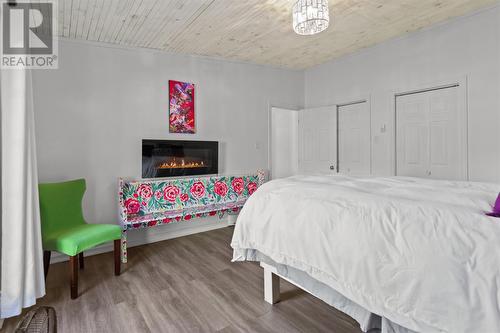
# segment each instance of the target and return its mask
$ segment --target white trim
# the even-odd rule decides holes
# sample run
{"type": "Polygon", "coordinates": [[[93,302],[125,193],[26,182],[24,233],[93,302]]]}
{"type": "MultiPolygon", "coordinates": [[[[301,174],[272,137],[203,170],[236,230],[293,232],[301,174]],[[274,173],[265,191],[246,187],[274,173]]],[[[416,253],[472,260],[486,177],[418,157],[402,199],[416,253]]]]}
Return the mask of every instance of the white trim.
{"type": "Polygon", "coordinates": [[[467,81],[468,74],[464,73],[457,76],[447,77],[440,79],[430,81],[413,83],[408,83],[406,82],[401,84],[392,91],[394,95],[398,95],[412,93],[418,93],[426,90],[430,90],[442,88],[456,84],[460,86],[465,86],[467,81]]]}
{"type": "MultiPolygon", "coordinates": [[[[157,242],[184,236],[218,229],[228,227],[228,223],[227,218],[213,222],[208,221],[194,227],[180,228],[176,230],[162,230],[158,227],[128,231],[128,235],[127,244],[128,248],[157,242]],[[154,230],[158,231],[144,239],[133,237],[135,233],[145,230],[154,230]]],[[[85,252],[85,257],[114,251],[112,241],[98,246],[85,252]]],[[[68,260],[68,256],[54,251],[50,264],[66,261],[68,260]]]]}
{"type": "MultiPolygon", "coordinates": [[[[269,172],[269,179],[271,180],[273,179],[272,168],[272,114],[272,110],[275,109],[287,110],[291,112],[298,112],[302,110],[298,109],[277,106],[270,104],[268,106],[268,159],[267,168],[269,172]]],[[[297,134],[296,132],[297,138],[297,171],[299,168],[299,145],[300,147],[299,140],[299,117],[297,117],[297,134]]]]}
{"type": "Polygon", "coordinates": [[[238,214],[231,214],[233,215],[228,215],[227,218],[227,226],[233,226],[235,225],[237,220],[238,214]]]}
{"type": "Polygon", "coordinates": [[[268,103],[268,110],[267,114],[268,120],[268,132],[267,130],[268,140],[267,154],[268,156],[267,168],[269,171],[269,179],[272,179],[272,150],[271,152],[272,144],[271,140],[272,134],[272,110],[274,107],[272,104],[268,103]]]}
{"type": "Polygon", "coordinates": [[[291,68],[282,66],[249,62],[228,58],[213,56],[175,52],[159,49],[125,45],[106,42],[95,41],[75,39],[58,36],[59,41],[82,45],[105,48],[116,49],[127,51],[136,51],[168,55],[170,56],[185,57],[191,57],[195,59],[207,61],[223,62],[244,65],[281,70],[296,72],[304,72],[304,69],[291,68]]]}

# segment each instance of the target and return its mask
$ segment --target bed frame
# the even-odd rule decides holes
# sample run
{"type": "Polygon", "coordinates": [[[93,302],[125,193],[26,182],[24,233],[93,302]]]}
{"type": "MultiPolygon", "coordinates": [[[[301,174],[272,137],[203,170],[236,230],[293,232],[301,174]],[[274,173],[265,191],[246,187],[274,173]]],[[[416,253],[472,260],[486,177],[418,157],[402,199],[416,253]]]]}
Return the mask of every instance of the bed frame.
{"type": "MultiPolygon", "coordinates": [[[[304,291],[313,296],[323,301],[330,306],[335,307],[312,292],[303,286],[299,283],[287,277],[285,277],[279,274],[277,268],[273,265],[262,262],[260,262],[260,266],[264,269],[264,301],[272,305],[280,302],[280,279],[283,279],[304,291]]],[[[373,328],[379,328],[376,326],[371,326],[363,328],[362,324],[357,320],[353,317],[354,320],[357,321],[364,333],[365,332],[369,332],[373,328]]],[[[396,333],[410,333],[412,332],[404,330],[406,331],[390,331],[396,333]]],[[[336,309],[342,312],[349,316],[352,316],[348,313],[346,313],[340,309],[336,309]]],[[[370,325],[374,322],[368,323],[367,321],[366,325],[370,325]]]]}
{"type": "Polygon", "coordinates": [[[312,295],[310,291],[299,283],[296,282],[287,277],[280,275],[275,267],[269,264],[260,261],[260,265],[264,270],[264,299],[267,303],[272,304],[277,304],[280,300],[280,279],[283,279],[299,288],[312,295]]]}
{"type": "MultiPolygon", "coordinates": [[[[273,266],[262,262],[260,262],[260,266],[264,269],[264,300],[270,304],[274,304],[280,302],[280,277],[284,278],[277,273],[277,269],[273,266]]],[[[296,284],[290,281],[289,282],[296,284]]]]}

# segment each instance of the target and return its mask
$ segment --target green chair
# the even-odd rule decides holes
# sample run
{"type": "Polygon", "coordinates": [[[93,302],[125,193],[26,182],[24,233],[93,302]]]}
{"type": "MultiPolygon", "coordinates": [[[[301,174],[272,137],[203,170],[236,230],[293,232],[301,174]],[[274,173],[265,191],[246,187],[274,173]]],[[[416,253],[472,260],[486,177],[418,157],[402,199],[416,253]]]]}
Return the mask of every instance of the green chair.
{"type": "Polygon", "coordinates": [[[47,276],[50,262],[51,251],[56,251],[70,256],[70,281],[71,299],[78,298],[78,261],[81,270],[84,266],[83,252],[100,244],[107,242],[114,241],[114,253],[115,275],[120,275],[120,247],[121,229],[118,225],[104,224],[87,224],[84,219],[82,209],[82,201],[86,188],[86,184],[84,178],[67,182],[39,184],[39,196],[43,246],[44,252],[44,263],[45,277],[47,276]]]}

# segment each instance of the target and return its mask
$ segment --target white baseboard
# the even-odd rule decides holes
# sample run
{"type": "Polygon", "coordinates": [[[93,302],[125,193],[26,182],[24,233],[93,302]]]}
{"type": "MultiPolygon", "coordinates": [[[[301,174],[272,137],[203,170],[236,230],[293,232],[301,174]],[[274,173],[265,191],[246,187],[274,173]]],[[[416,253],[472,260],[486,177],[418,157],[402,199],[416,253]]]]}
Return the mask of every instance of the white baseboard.
{"type": "MultiPolygon", "coordinates": [[[[148,244],[179,237],[190,235],[226,227],[232,224],[227,218],[220,219],[216,217],[211,218],[207,217],[187,222],[187,221],[154,227],[136,230],[132,230],[127,233],[127,242],[128,248],[136,246],[148,244]]],[[[113,243],[107,243],[98,246],[87,251],[85,251],[85,257],[113,251],[113,243]]],[[[51,264],[69,260],[67,255],[54,252],[51,259],[51,264]]]]}
{"type": "Polygon", "coordinates": [[[233,226],[237,223],[236,222],[238,215],[236,214],[234,215],[228,215],[227,218],[227,223],[229,226],[233,226]]]}

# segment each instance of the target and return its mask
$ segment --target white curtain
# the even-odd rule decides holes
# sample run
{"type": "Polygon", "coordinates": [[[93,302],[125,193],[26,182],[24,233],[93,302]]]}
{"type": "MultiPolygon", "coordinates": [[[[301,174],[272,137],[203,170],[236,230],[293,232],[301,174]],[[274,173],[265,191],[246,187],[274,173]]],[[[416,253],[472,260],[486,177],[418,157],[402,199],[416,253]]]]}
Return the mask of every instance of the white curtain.
{"type": "Polygon", "coordinates": [[[36,299],[45,295],[45,288],[43,268],[43,257],[38,197],[36,156],[35,145],[31,71],[17,69],[1,70],[0,98],[1,112],[1,255],[0,318],[6,318],[20,314],[23,308],[35,305],[36,299]]]}

